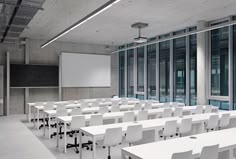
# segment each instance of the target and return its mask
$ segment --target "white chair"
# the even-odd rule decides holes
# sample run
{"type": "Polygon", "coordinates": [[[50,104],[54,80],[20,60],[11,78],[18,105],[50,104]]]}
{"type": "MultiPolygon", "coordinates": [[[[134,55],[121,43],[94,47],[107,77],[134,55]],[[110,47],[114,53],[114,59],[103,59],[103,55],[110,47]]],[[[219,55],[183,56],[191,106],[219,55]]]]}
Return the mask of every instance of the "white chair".
{"type": "Polygon", "coordinates": [[[80,109],[79,107],[77,108],[72,109],[71,115],[73,116],[77,115],[81,115],[82,113],[81,107],[80,109]]]}
{"type": "Polygon", "coordinates": [[[111,112],[119,112],[120,110],[120,106],[116,106],[112,105],[111,108],[111,112]]]}
{"type": "Polygon", "coordinates": [[[204,113],[211,113],[212,111],[212,106],[210,105],[205,105],[204,113]]]}
{"type": "Polygon", "coordinates": [[[67,109],[57,109],[56,112],[56,117],[65,116],[69,115],[68,114],[67,109]]]}
{"type": "Polygon", "coordinates": [[[43,102],[37,102],[36,101],[35,106],[44,106],[46,104],[43,102]]]}
{"type": "Polygon", "coordinates": [[[54,102],[47,102],[44,107],[44,110],[54,110],[54,102]]]}
{"type": "Polygon", "coordinates": [[[91,115],[90,121],[89,125],[92,126],[103,125],[103,115],[97,114],[95,115],[91,115]]]}
{"type": "Polygon", "coordinates": [[[193,159],[192,154],[192,150],[188,151],[175,153],[172,155],[171,159],[193,159]]]}
{"type": "Polygon", "coordinates": [[[220,130],[229,126],[230,122],[230,114],[226,113],[228,114],[222,114],[221,119],[220,117],[219,125],[218,129],[220,130]]]}
{"type": "Polygon", "coordinates": [[[112,102],[112,106],[119,106],[119,102],[121,101],[118,100],[113,100],[112,102]]]}
{"type": "Polygon", "coordinates": [[[197,107],[196,105],[195,114],[202,114],[203,112],[203,106],[202,105],[198,105],[197,107]]]}
{"type": "Polygon", "coordinates": [[[211,130],[215,130],[218,126],[219,117],[216,113],[216,115],[211,115],[206,123],[206,131],[209,132],[211,130]]]}
{"type": "Polygon", "coordinates": [[[164,128],[163,133],[161,137],[162,138],[163,136],[165,141],[167,138],[168,137],[172,137],[176,135],[177,131],[177,120],[172,120],[170,121],[166,121],[164,128]]]}
{"type": "Polygon", "coordinates": [[[121,105],[128,105],[128,100],[124,99],[121,100],[121,105]]]}
{"type": "Polygon", "coordinates": [[[133,126],[128,126],[125,138],[125,141],[129,143],[129,147],[130,146],[135,143],[141,140],[142,140],[142,125],[131,125],[133,126]]]}
{"type": "Polygon", "coordinates": [[[176,102],[172,102],[171,105],[173,107],[178,107],[178,104],[180,103],[176,102]]]}
{"type": "Polygon", "coordinates": [[[144,110],[140,110],[142,111],[139,111],[137,117],[137,121],[143,120],[147,120],[148,118],[148,111],[144,110]]]}
{"type": "Polygon", "coordinates": [[[192,129],[192,118],[184,118],[186,119],[182,119],[180,125],[178,133],[181,138],[184,134],[190,133],[192,129]]]}
{"type": "Polygon", "coordinates": [[[218,144],[216,145],[206,146],[202,148],[201,155],[200,154],[200,159],[218,159],[219,144],[218,146],[218,144]]]}
{"type": "MultiPolygon", "coordinates": [[[[67,148],[71,148],[74,147],[77,154],[78,153],[79,153],[78,147],[80,146],[77,142],[77,134],[79,133],[79,129],[82,127],[85,127],[85,116],[72,116],[71,124],[70,129],[71,129],[71,133],[74,134],[74,144],[67,144],[67,148]]],[[[82,144],[82,148],[85,147],[88,149],[89,149],[89,145],[88,147],[89,144],[85,143],[87,144],[82,144]]]]}
{"type": "Polygon", "coordinates": [[[141,110],[142,108],[142,107],[141,103],[137,103],[137,105],[136,103],[133,110],[141,110]]]}
{"type": "Polygon", "coordinates": [[[120,127],[116,128],[114,128],[106,129],[106,132],[105,133],[103,145],[107,147],[108,147],[108,159],[111,159],[111,155],[110,148],[114,146],[119,145],[121,142],[122,144],[122,128],[120,127]]]}
{"type": "Polygon", "coordinates": [[[67,104],[75,104],[75,101],[74,100],[71,100],[67,101],[67,104]]]}
{"type": "Polygon", "coordinates": [[[144,109],[152,109],[152,103],[148,102],[146,102],[144,106],[144,109]]]}
{"type": "Polygon", "coordinates": [[[173,116],[176,117],[184,116],[183,115],[183,108],[181,107],[176,107],[174,111],[174,112],[173,116]]]}
{"type": "Polygon", "coordinates": [[[163,118],[171,117],[172,115],[172,108],[165,108],[162,115],[163,118]]]}
{"type": "Polygon", "coordinates": [[[165,103],[164,102],[163,107],[170,107],[170,103],[165,103]]]}
{"type": "Polygon", "coordinates": [[[108,107],[106,106],[101,106],[103,107],[99,107],[99,113],[102,114],[110,112],[109,111],[108,107]]]}
{"type": "Polygon", "coordinates": [[[134,112],[125,112],[123,118],[122,122],[130,122],[134,121],[135,117],[135,116],[134,112]]]}
{"type": "Polygon", "coordinates": [[[81,103],[81,107],[82,109],[85,108],[90,107],[89,102],[83,101],[85,102],[81,103]]]}
{"type": "Polygon", "coordinates": [[[66,108],[65,104],[61,103],[59,104],[57,104],[57,106],[56,110],[62,110],[66,109],[66,108]]]}

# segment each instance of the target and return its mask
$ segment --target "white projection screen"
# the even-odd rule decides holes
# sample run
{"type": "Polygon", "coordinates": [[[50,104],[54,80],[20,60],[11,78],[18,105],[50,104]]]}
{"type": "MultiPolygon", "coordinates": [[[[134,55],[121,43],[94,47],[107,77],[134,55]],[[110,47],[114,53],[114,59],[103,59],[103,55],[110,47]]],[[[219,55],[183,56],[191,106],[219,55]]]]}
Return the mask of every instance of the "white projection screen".
{"type": "Polygon", "coordinates": [[[62,53],[61,56],[61,86],[64,87],[110,87],[111,85],[111,71],[110,56],[108,55],[85,54],[78,53],[62,53]]]}

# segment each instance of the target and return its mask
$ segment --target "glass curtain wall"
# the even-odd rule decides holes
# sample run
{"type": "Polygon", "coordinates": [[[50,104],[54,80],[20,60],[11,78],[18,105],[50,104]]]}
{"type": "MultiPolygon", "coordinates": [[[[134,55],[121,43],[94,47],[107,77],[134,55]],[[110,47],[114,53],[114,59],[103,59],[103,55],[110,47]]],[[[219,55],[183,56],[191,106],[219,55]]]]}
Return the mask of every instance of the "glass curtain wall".
{"type": "Polygon", "coordinates": [[[212,31],[211,32],[211,95],[214,96],[226,96],[230,95],[228,93],[228,67],[229,41],[229,33],[228,35],[229,30],[228,27],[223,27],[225,28],[216,29],[212,31]]]}
{"type": "Polygon", "coordinates": [[[144,47],[139,47],[141,48],[137,48],[137,92],[144,92],[144,70],[145,72],[144,67],[144,47]]]}
{"type": "Polygon", "coordinates": [[[127,51],[127,96],[130,97],[134,97],[134,50],[132,49],[128,50],[127,51]]]}
{"type": "Polygon", "coordinates": [[[156,44],[151,45],[147,46],[147,98],[150,99],[156,99],[156,44]]]}
{"type": "Polygon", "coordinates": [[[189,76],[190,80],[190,105],[196,105],[197,101],[196,99],[197,95],[197,69],[196,71],[197,67],[197,35],[193,35],[189,36],[189,44],[190,50],[189,48],[190,54],[190,78],[189,76]]]}
{"type": "Polygon", "coordinates": [[[125,53],[126,52],[123,51],[119,52],[119,95],[120,97],[124,97],[125,95],[125,53]]]}
{"type": "Polygon", "coordinates": [[[159,92],[160,96],[160,102],[169,102],[170,100],[170,91],[169,87],[170,83],[170,41],[167,41],[159,43],[159,69],[160,75],[159,82],[160,88],[159,92]]]}
{"type": "MultiPolygon", "coordinates": [[[[173,40],[174,63],[174,101],[185,103],[186,99],[185,100],[186,96],[186,38],[184,37],[176,39],[173,40]]],[[[176,32],[175,36],[177,34],[176,32]]]]}

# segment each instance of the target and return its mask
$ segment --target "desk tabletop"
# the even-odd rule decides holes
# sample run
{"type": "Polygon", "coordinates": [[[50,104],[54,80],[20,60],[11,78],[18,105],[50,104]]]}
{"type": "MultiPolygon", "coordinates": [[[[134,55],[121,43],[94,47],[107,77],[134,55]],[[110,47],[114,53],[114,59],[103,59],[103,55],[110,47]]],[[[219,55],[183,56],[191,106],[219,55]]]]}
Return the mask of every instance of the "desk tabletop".
{"type": "Polygon", "coordinates": [[[173,153],[182,152],[190,150],[193,150],[193,153],[194,157],[199,157],[202,149],[205,146],[213,145],[215,144],[219,144],[221,152],[225,150],[224,149],[236,146],[236,140],[232,140],[232,137],[235,136],[236,130],[236,128],[231,128],[233,129],[229,129],[217,131],[195,135],[194,134],[195,140],[191,137],[186,137],[168,140],[164,141],[160,141],[152,143],[136,146],[124,148],[121,150],[123,151],[131,156],[134,156],[134,158],[143,159],[154,159],[158,158],[165,159],[171,159],[173,153]]]}

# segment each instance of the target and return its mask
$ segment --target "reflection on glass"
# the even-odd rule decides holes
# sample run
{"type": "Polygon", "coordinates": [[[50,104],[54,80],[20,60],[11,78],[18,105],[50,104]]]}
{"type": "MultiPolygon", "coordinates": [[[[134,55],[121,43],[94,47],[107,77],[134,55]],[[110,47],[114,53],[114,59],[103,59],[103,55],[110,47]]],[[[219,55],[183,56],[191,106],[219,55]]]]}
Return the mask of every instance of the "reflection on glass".
{"type": "Polygon", "coordinates": [[[125,52],[123,51],[121,52],[119,52],[119,95],[120,97],[124,97],[125,95],[125,52]]]}
{"type": "Polygon", "coordinates": [[[130,50],[128,50],[127,53],[127,96],[130,97],[134,97],[134,50],[132,49],[130,50]]]}
{"type": "Polygon", "coordinates": [[[219,107],[219,109],[224,110],[229,110],[229,102],[227,101],[221,101],[213,100],[209,100],[209,104],[215,106],[219,107]]]}
{"type": "Polygon", "coordinates": [[[144,95],[140,95],[138,94],[137,93],[136,98],[140,100],[144,100],[144,95]]]}
{"type": "Polygon", "coordinates": [[[228,27],[223,27],[225,28],[216,29],[212,31],[211,32],[211,95],[216,96],[228,96],[228,43],[229,45],[228,27]]]}
{"type": "Polygon", "coordinates": [[[148,99],[156,99],[156,44],[151,45],[147,46],[147,93],[148,99]]]}
{"type": "Polygon", "coordinates": [[[170,100],[169,80],[170,68],[170,41],[167,41],[159,43],[159,62],[160,60],[159,67],[160,76],[159,80],[160,90],[159,89],[160,97],[160,102],[169,102],[170,100]]]}
{"type": "Polygon", "coordinates": [[[185,103],[186,85],[186,48],[186,41],[185,37],[181,37],[183,38],[174,39],[173,42],[174,60],[174,101],[185,103]]]}
{"type": "Polygon", "coordinates": [[[144,92],[144,47],[141,47],[137,49],[137,91],[140,92],[144,92]]]}
{"type": "Polygon", "coordinates": [[[197,72],[196,68],[197,64],[197,43],[196,39],[197,35],[191,35],[189,39],[190,41],[190,105],[196,105],[196,98],[197,96],[196,97],[197,91],[197,72]]]}

